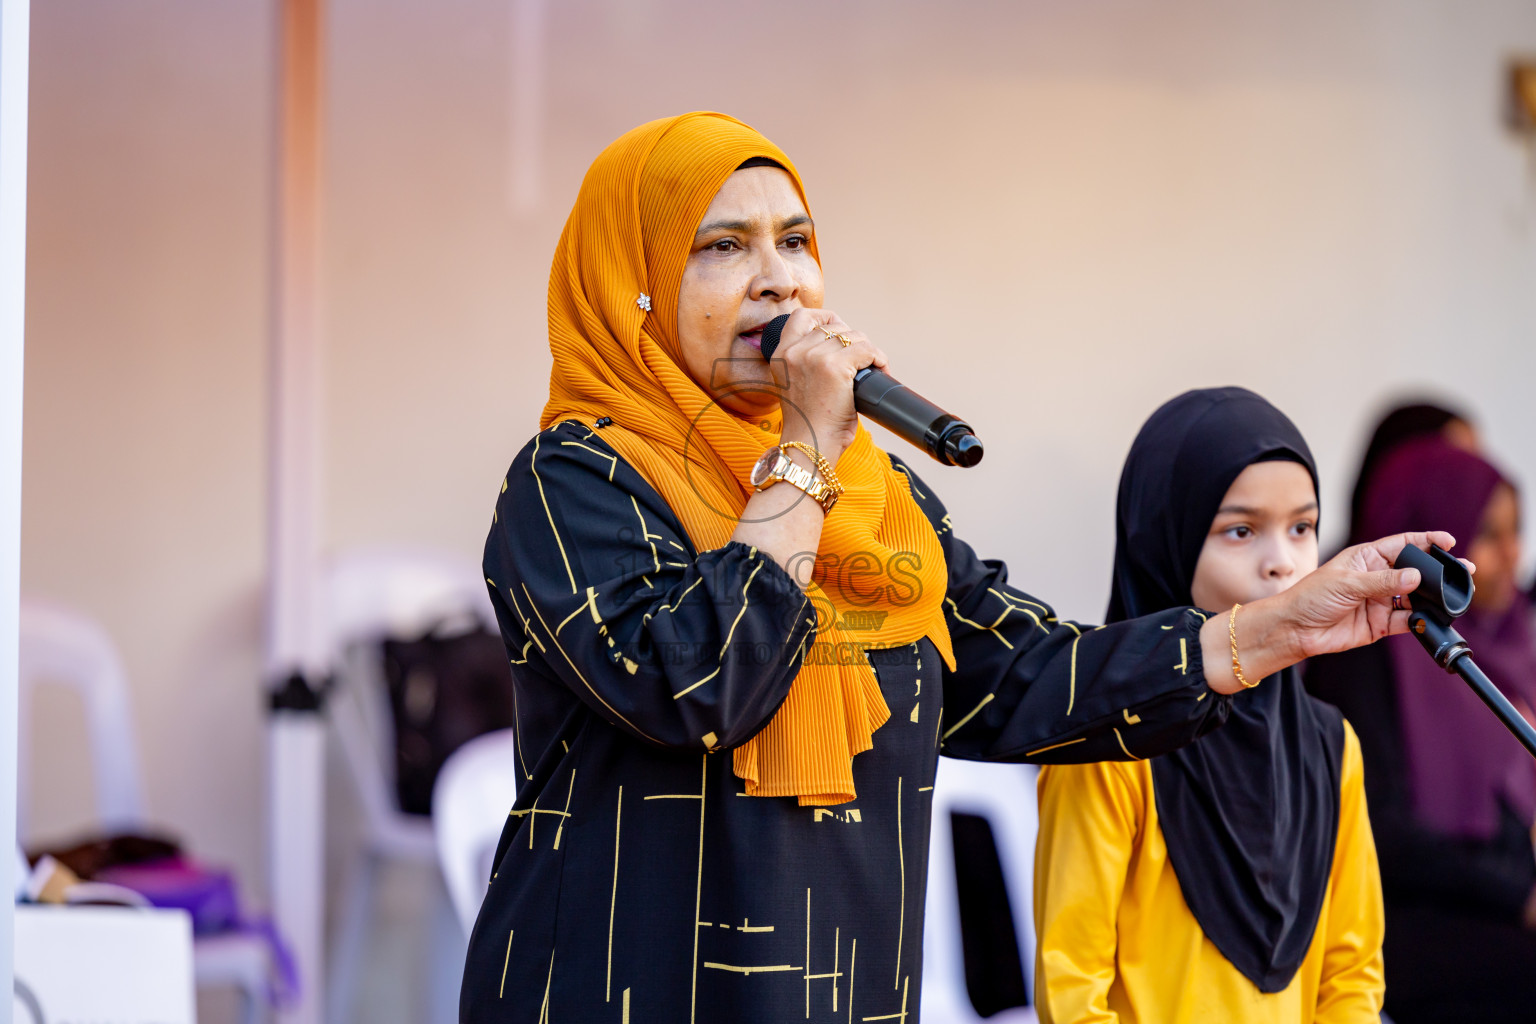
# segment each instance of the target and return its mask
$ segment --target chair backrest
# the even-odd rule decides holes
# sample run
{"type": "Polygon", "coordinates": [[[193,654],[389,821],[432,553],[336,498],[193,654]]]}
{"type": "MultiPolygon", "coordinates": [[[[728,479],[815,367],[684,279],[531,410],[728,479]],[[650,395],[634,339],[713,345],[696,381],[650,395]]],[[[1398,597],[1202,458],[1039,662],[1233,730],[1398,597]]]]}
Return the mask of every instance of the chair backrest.
{"type": "MultiPolygon", "coordinates": [[[[1033,993],[1034,936],[1032,910],[1034,850],[1038,824],[1036,786],[1037,770],[1028,766],[970,762],[941,757],[935,781],[925,920],[922,1020],[941,1024],[965,1024],[982,1021],[971,1003],[965,976],[951,819],[951,811],[982,815],[989,821],[997,847],[1019,944],[1026,986],[1033,993]]],[[[1006,1011],[988,1018],[993,1024],[1010,1019],[1033,1019],[1032,1011],[1006,1011]]]]}
{"type": "Polygon", "coordinates": [[[390,636],[405,637],[421,634],[439,623],[478,620],[495,630],[495,617],[481,572],[472,561],[444,552],[404,547],[370,547],[347,550],[330,559],[323,573],[324,605],[332,666],[341,687],[328,705],[328,717],[358,792],[367,826],[373,836],[395,833],[401,815],[393,788],[393,733],[376,642],[390,636]]]}
{"type": "Polygon", "coordinates": [[[517,778],[513,730],[502,730],[480,736],[458,749],[444,764],[435,783],[433,797],[433,821],[442,873],[458,917],[467,933],[472,929],[488,886],[495,849],[517,793],[517,778]]]}
{"type": "Polygon", "coordinates": [[[347,550],[330,559],[324,572],[325,606],[332,651],[338,651],[355,642],[373,640],[388,635],[403,636],[421,633],[439,621],[473,615],[494,630],[496,623],[485,582],[476,564],[453,554],[428,549],[379,546],[347,550]]]}
{"type": "MultiPolygon", "coordinates": [[[[91,618],[63,606],[23,597],[19,619],[19,689],[20,693],[19,778],[26,779],[29,763],[29,730],[27,726],[31,692],[45,683],[66,686],[78,694],[83,706],[92,762],[97,824],[104,829],[130,829],[143,824],[144,805],[126,677],[118,652],[105,630],[91,618]]],[[[24,835],[28,817],[29,786],[24,783],[18,787],[18,835],[24,835]]]]}

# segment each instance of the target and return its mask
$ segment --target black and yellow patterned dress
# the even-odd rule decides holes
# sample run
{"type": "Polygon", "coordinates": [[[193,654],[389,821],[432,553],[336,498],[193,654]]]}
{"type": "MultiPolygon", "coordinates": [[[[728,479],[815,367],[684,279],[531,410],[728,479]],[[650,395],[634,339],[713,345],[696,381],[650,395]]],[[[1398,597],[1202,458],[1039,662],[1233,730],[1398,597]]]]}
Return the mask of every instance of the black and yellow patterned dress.
{"type": "Polygon", "coordinates": [[[919,996],[931,795],[937,757],[1053,763],[1140,758],[1170,751],[1222,722],[1229,702],[1205,686],[1198,639],[1201,614],[1187,608],[1097,629],[1059,620],[1048,606],[1011,587],[1002,562],[981,560],[952,531],[948,513],[926,485],[893,457],[943,544],[948,564],[946,607],[958,668],[950,674],[930,642],[868,652],[892,716],[853,763],[857,800],[833,807],[801,807],[795,799],[746,797],[728,750],[754,735],[778,709],[803,658],[866,656],[815,644],[815,619],[804,594],[775,562],[743,544],[696,552],[670,508],[592,427],[569,420],[539,434],[514,460],[500,498],[483,562],[515,678],[519,791],[496,854],[495,872],[471,940],[460,1007],[465,1024],[640,1022],[916,1021],[919,996]]]}

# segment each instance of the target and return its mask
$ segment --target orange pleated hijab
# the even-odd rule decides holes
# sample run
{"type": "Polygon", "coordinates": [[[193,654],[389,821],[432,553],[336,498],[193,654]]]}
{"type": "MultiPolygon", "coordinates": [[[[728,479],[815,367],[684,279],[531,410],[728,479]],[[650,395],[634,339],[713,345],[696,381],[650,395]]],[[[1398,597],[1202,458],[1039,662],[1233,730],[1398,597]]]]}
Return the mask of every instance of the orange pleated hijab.
{"type": "MultiPolygon", "coordinates": [[[[554,253],[549,292],[549,330],[553,364],[549,402],[541,417],[543,429],[568,418],[592,424],[602,416],[613,418],[601,435],[663,496],[701,552],[725,546],[752,491],[748,473],[763,451],[778,440],[781,420],[748,423],[723,410],[684,370],[677,330],[679,288],[695,231],[722,183],[743,161],[769,157],[788,169],[804,201],[804,189],[789,157],[755,130],[723,114],[693,113],[646,123],[616,140],[593,162],[554,253]]],[[[951,668],[954,661],[942,606],[947,581],[944,554],[934,530],[912,498],[908,479],[891,466],[863,426],[835,467],[846,493],[825,520],[809,595],[819,612],[816,647],[809,649],[784,703],[761,732],[734,751],[734,767],[750,796],[797,796],[802,804],[833,804],[855,799],[851,759],[872,746],[872,735],[891,715],[868,660],[857,647],[894,648],[929,636],[951,668]]]]}

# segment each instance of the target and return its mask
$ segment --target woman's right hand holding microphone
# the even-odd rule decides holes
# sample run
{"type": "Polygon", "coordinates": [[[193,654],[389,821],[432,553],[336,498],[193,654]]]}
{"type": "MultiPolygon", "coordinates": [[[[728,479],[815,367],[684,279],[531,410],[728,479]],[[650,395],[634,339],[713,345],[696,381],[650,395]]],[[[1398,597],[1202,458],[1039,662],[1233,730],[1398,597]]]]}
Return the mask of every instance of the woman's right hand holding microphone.
{"type": "Polygon", "coordinates": [[[782,389],[783,441],[803,442],[819,451],[833,466],[854,438],[859,423],[853,400],[853,379],[860,370],[872,366],[885,370],[888,361],[883,351],[874,346],[863,333],[848,326],[834,311],[801,307],[790,314],[770,361],[776,384],[782,389]]]}

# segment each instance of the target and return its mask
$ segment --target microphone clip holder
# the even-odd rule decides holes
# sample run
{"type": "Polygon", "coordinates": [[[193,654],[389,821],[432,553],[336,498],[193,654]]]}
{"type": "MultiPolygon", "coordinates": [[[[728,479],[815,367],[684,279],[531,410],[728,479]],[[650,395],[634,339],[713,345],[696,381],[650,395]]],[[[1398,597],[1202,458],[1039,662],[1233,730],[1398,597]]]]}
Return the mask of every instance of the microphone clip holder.
{"type": "Polygon", "coordinates": [[[1395,569],[1416,568],[1421,573],[1421,583],[1410,596],[1409,630],[1441,669],[1460,676],[1514,736],[1536,757],[1536,730],[1474,662],[1470,646],[1452,626],[1452,622],[1470,608],[1475,588],[1470,571],[1458,559],[1438,546],[1432,546],[1429,553],[1408,544],[1394,563],[1395,569]]]}

